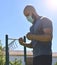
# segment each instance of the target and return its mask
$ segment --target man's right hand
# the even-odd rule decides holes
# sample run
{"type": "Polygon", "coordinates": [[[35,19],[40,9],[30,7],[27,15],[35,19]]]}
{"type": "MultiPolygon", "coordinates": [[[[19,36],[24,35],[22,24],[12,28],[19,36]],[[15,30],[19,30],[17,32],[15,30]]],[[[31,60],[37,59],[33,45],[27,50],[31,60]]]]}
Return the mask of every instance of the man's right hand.
{"type": "Polygon", "coordinates": [[[32,48],[32,44],[31,43],[27,44],[28,43],[24,42],[23,38],[19,38],[18,40],[20,44],[26,47],[31,48],[32,48]]]}
{"type": "Polygon", "coordinates": [[[23,38],[19,38],[18,40],[21,45],[25,44],[24,43],[24,42],[23,38]]]}

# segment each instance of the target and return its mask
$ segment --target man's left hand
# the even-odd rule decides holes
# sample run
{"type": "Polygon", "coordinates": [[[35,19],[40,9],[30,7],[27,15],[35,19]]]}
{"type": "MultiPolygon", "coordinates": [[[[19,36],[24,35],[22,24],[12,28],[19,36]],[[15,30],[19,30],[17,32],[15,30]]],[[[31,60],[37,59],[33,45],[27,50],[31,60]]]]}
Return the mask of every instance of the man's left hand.
{"type": "Polygon", "coordinates": [[[26,37],[30,40],[32,40],[32,35],[29,31],[29,33],[27,33],[26,37]]]}

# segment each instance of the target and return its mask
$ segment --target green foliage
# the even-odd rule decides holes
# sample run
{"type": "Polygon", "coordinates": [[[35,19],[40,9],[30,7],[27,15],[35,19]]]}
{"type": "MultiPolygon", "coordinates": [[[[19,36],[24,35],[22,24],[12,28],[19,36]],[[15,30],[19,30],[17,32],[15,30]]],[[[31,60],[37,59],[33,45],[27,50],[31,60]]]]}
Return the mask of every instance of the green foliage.
{"type": "Polygon", "coordinates": [[[57,65],[57,62],[54,64],[57,65]]]}
{"type": "Polygon", "coordinates": [[[2,44],[1,43],[1,39],[0,41],[0,65],[5,65],[5,57],[3,51],[2,44]]]}
{"type": "Polygon", "coordinates": [[[22,65],[22,63],[21,59],[19,60],[18,61],[16,57],[15,60],[16,61],[10,62],[10,65],[22,65]]]}
{"type": "MultiPolygon", "coordinates": [[[[1,39],[0,41],[0,65],[5,65],[5,57],[3,51],[2,44],[1,43],[1,39]]],[[[22,63],[21,59],[19,60],[18,61],[16,57],[15,61],[12,62],[11,60],[9,63],[11,65],[22,65],[22,63]]]]}

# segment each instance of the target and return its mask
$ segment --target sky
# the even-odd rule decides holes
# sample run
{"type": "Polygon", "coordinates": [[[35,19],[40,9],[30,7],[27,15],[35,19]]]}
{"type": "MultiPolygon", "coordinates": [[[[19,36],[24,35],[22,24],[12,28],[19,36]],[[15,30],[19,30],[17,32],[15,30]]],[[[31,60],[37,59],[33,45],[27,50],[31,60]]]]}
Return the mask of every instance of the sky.
{"type": "MultiPolygon", "coordinates": [[[[53,52],[57,52],[57,40],[56,42],[57,38],[57,34],[56,36],[57,32],[57,6],[56,2],[57,2],[56,0],[0,0],[0,39],[2,43],[3,46],[5,46],[5,35],[8,34],[9,38],[17,38],[17,39],[26,35],[29,31],[29,29],[31,25],[31,23],[29,23],[23,13],[23,11],[26,5],[30,5],[34,6],[38,14],[42,16],[45,16],[52,20],[53,28],[53,35],[52,46],[52,50],[53,52]]],[[[23,51],[23,46],[19,45],[18,40],[17,43],[19,46],[18,45],[17,49],[20,50],[22,49],[23,51]]],[[[25,42],[30,42],[27,38],[27,41],[25,42]]],[[[28,50],[30,50],[29,48],[28,50]]]]}

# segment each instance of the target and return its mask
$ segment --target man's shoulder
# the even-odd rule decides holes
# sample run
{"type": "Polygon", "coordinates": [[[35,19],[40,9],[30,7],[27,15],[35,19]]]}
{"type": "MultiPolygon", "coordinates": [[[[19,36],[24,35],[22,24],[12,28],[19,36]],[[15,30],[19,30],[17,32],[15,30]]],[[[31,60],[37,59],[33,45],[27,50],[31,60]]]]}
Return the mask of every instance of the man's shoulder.
{"type": "Polygon", "coordinates": [[[52,23],[51,19],[50,19],[47,17],[42,16],[40,19],[42,22],[43,20],[43,24],[44,22],[48,22],[52,23]]]}
{"type": "Polygon", "coordinates": [[[48,19],[50,18],[44,17],[46,16],[42,16],[41,15],[40,20],[48,19]]]}

